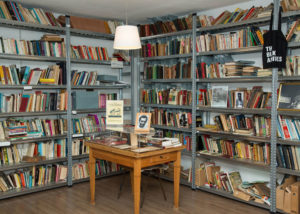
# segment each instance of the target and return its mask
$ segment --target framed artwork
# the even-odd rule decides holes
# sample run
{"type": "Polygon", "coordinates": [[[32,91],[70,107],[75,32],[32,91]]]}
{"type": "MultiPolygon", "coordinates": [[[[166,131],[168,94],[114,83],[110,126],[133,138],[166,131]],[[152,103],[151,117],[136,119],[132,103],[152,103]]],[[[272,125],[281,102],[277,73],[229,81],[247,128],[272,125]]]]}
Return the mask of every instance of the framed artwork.
{"type": "Polygon", "coordinates": [[[242,91],[235,91],[235,108],[243,108],[244,104],[244,92],[242,91]]]}
{"type": "Polygon", "coordinates": [[[137,132],[150,132],[151,118],[151,113],[137,113],[136,117],[135,130],[137,132]]]}
{"type": "Polygon", "coordinates": [[[214,107],[222,107],[227,108],[228,90],[228,86],[212,86],[212,99],[211,106],[214,107]]]}
{"type": "Polygon", "coordinates": [[[296,111],[300,111],[300,83],[281,83],[279,89],[278,101],[278,105],[277,106],[278,110],[285,110],[296,111]]]}
{"type": "Polygon", "coordinates": [[[106,103],[106,124],[109,125],[123,125],[123,100],[107,100],[106,103]]]}

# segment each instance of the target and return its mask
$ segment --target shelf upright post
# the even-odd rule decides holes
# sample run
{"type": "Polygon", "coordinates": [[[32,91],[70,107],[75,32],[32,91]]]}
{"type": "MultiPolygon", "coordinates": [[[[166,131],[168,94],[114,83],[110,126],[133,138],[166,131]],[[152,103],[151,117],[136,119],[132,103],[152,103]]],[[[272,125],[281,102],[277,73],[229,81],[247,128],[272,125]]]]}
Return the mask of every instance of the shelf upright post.
{"type": "Polygon", "coordinates": [[[192,80],[192,189],[195,189],[195,171],[196,151],[196,32],[197,28],[196,23],[196,14],[193,14],[192,25],[192,76],[191,74],[192,80]]]}
{"type": "Polygon", "coordinates": [[[71,68],[70,49],[70,17],[66,15],[66,62],[67,82],[68,104],[67,113],[67,125],[68,129],[67,136],[67,148],[68,152],[67,157],[68,169],[67,184],[69,187],[72,186],[72,135],[73,131],[72,126],[72,108],[71,89],[71,68]]]}
{"type": "MultiPolygon", "coordinates": [[[[135,118],[137,107],[137,100],[138,100],[135,95],[135,91],[137,88],[137,83],[135,81],[136,78],[135,77],[137,74],[134,72],[135,68],[135,64],[134,51],[132,50],[129,51],[130,57],[130,69],[131,76],[130,74],[131,80],[131,124],[134,125],[135,123],[135,118]]],[[[136,95],[139,97],[139,94],[136,95]]]]}
{"type": "MultiPolygon", "coordinates": [[[[122,74],[123,70],[121,67],[119,70],[119,81],[122,81],[123,79],[122,74]]],[[[123,88],[120,88],[119,91],[119,99],[122,100],[123,98],[123,88]]]]}
{"type": "MultiPolygon", "coordinates": [[[[270,181],[270,188],[271,190],[270,195],[271,199],[270,213],[276,213],[276,156],[277,134],[277,99],[278,77],[278,68],[273,68],[272,71],[272,99],[271,120],[271,154],[270,181]]],[[[279,0],[274,0],[273,24],[273,30],[278,30],[279,8],[279,0]]]]}

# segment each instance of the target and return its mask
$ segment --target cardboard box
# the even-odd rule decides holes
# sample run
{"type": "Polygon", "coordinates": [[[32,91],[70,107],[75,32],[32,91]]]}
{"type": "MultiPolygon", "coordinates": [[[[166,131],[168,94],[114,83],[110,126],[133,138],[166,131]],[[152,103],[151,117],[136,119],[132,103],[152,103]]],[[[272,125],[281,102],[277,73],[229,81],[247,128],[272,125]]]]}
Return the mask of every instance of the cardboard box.
{"type": "Polygon", "coordinates": [[[289,176],[291,177],[287,178],[283,184],[277,187],[276,192],[276,208],[282,210],[286,212],[291,212],[291,203],[292,193],[289,193],[285,191],[287,187],[291,186],[292,184],[296,183],[296,177],[294,176],[289,176]]]}
{"type": "Polygon", "coordinates": [[[70,21],[72,29],[73,28],[84,30],[85,30],[102,33],[110,33],[110,31],[107,25],[107,21],[106,23],[105,21],[96,19],[88,18],[74,16],[70,16],[70,21]]]}
{"type": "Polygon", "coordinates": [[[282,186],[278,186],[276,190],[276,208],[282,210],[284,209],[284,202],[285,190],[282,189],[282,186]]]}
{"type": "Polygon", "coordinates": [[[294,214],[299,214],[300,212],[300,195],[299,197],[300,191],[300,183],[299,181],[291,185],[291,192],[292,190],[291,197],[291,213],[294,214]]]}
{"type": "Polygon", "coordinates": [[[291,213],[291,203],[292,193],[286,192],[285,190],[284,198],[284,202],[283,211],[287,213],[291,213]]]}

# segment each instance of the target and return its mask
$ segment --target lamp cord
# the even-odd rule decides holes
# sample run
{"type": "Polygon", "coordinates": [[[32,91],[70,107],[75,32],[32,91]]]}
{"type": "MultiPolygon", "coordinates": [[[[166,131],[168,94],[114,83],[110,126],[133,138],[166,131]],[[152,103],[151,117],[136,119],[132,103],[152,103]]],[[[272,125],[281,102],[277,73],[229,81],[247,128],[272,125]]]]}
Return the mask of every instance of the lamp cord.
{"type": "Polygon", "coordinates": [[[125,15],[126,25],[128,25],[128,16],[127,12],[128,8],[128,0],[126,1],[125,10],[125,15]]]}

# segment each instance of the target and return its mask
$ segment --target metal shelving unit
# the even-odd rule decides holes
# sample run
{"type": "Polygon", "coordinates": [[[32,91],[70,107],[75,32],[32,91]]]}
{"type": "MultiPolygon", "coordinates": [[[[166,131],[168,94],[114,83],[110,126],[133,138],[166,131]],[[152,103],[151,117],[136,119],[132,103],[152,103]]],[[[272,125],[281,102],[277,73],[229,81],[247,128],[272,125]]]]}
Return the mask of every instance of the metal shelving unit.
{"type": "MultiPolygon", "coordinates": [[[[39,90],[53,90],[66,89],[69,95],[75,90],[119,90],[119,98],[122,99],[122,90],[125,89],[130,88],[130,85],[107,84],[103,84],[95,86],[71,86],[71,64],[76,64],[102,66],[111,66],[111,61],[103,61],[79,59],[71,58],[70,41],[72,36],[75,36],[113,41],[115,35],[87,31],[75,29],[71,29],[69,16],[66,16],[66,27],[56,27],[10,20],[0,19],[0,26],[4,27],[41,32],[53,33],[61,35],[65,35],[66,49],[66,57],[29,56],[25,55],[8,54],[0,53],[0,59],[5,60],[44,62],[54,62],[52,63],[62,62],[66,62],[67,81],[67,85],[1,85],[0,90],[22,90],[26,91],[39,90]]],[[[111,134],[109,131],[96,132],[79,134],[72,134],[72,120],[73,116],[72,113],[71,96],[68,96],[68,111],[31,112],[22,112],[0,113],[0,118],[17,117],[29,117],[52,116],[65,117],[67,118],[69,130],[66,134],[51,136],[45,136],[37,138],[33,138],[1,141],[0,146],[39,142],[43,142],[58,139],[67,139],[67,150],[68,152],[67,157],[59,158],[53,158],[35,163],[27,163],[23,162],[16,164],[8,164],[0,166],[0,171],[11,171],[40,165],[53,164],[63,162],[67,163],[68,169],[68,174],[67,181],[29,188],[16,189],[0,194],[0,199],[12,197],[50,189],[65,186],[72,186],[72,161],[89,158],[88,154],[73,156],[72,153],[72,138],[81,138],[93,135],[111,134]]],[[[85,109],[76,111],[76,114],[101,113],[105,113],[105,109],[85,109]]],[[[101,178],[109,176],[118,175],[119,173],[111,173],[103,176],[99,176],[96,178],[101,178]]],[[[119,80],[122,80],[123,70],[118,68],[119,80]]],[[[125,106],[124,111],[131,111],[131,106],[125,106]]],[[[134,65],[128,63],[124,63],[124,68],[134,65]]],[[[131,72],[127,72],[126,75],[131,75],[131,72]]]]}
{"type": "MultiPolygon", "coordinates": [[[[229,198],[262,208],[269,209],[273,212],[276,211],[275,200],[275,192],[274,180],[277,173],[282,173],[300,176],[299,172],[294,170],[278,168],[274,170],[276,163],[276,144],[293,145],[300,145],[300,141],[292,140],[285,140],[278,138],[274,132],[277,126],[273,124],[273,128],[272,137],[264,137],[243,135],[227,132],[208,130],[197,130],[194,124],[190,129],[185,130],[172,127],[153,125],[152,127],[159,129],[164,129],[191,133],[192,137],[192,178],[193,182],[189,185],[194,188],[229,198]],[[237,159],[230,159],[218,156],[213,156],[202,154],[199,156],[206,158],[213,158],[222,161],[229,161],[235,164],[237,163],[254,167],[264,170],[270,170],[271,174],[271,179],[272,191],[271,195],[272,201],[272,206],[268,206],[264,204],[259,204],[253,201],[247,202],[235,197],[229,193],[204,187],[195,187],[195,159],[200,155],[196,153],[196,142],[193,138],[200,134],[207,135],[224,139],[233,140],[243,140],[253,142],[270,143],[272,152],[271,166],[252,161],[237,159]]],[[[192,58],[192,72],[195,72],[196,67],[196,57],[201,56],[211,56],[225,54],[235,55],[239,54],[258,53],[262,52],[262,46],[249,47],[243,48],[218,51],[213,51],[196,53],[195,40],[196,35],[208,33],[218,33],[224,31],[232,31],[253,25],[258,26],[264,26],[268,25],[270,21],[270,17],[264,17],[235,23],[213,26],[198,28],[193,19],[193,29],[190,30],[151,36],[142,38],[142,41],[146,41],[172,38],[173,36],[190,35],[193,41],[193,49],[191,54],[163,56],[141,58],[140,62],[168,60],[171,59],[175,60],[188,57],[192,58]]],[[[300,81],[300,76],[292,76],[294,77],[284,76],[280,77],[275,82],[271,75],[267,77],[235,77],[207,79],[198,79],[194,78],[188,79],[149,79],[141,81],[145,85],[157,84],[184,83],[192,83],[192,92],[195,98],[196,90],[195,84],[207,84],[208,86],[212,83],[271,83],[300,81]]],[[[270,109],[244,109],[222,108],[215,108],[204,106],[198,107],[194,104],[188,108],[192,111],[193,123],[195,123],[196,115],[206,112],[209,116],[210,112],[234,114],[243,114],[270,115],[274,117],[278,110],[270,109]]],[[[300,17],[300,11],[292,11],[283,14],[282,21],[287,22],[300,17]]],[[[168,105],[146,104],[140,104],[140,106],[150,108],[183,109],[182,107],[168,105]]],[[[298,113],[286,111],[278,111],[278,114],[287,116],[300,117],[298,113]]],[[[300,47],[300,43],[294,42],[288,44],[289,49],[295,49],[300,47]]],[[[278,7],[278,0],[274,0],[274,5],[278,7]]],[[[275,86],[272,90],[273,94],[276,94],[275,86]]],[[[138,70],[139,75],[144,73],[138,70]]]]}

